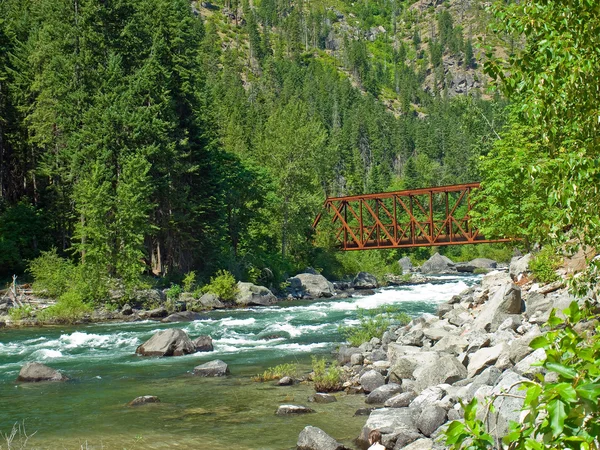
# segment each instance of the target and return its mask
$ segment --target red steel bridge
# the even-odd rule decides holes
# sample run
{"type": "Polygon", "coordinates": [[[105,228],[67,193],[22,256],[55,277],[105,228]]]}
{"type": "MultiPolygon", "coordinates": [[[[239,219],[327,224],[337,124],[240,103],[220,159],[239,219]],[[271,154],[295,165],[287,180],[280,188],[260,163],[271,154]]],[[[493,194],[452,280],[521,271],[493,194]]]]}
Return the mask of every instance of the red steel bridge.
{"type": "Polygon", "coordinates": [[[313,224],[315,230],[322,221],[321,232],[333,233],[340,250],[356,250],[402,248],[502,242],[510,241],[506,239],[487,240],[472,223],[470,215],[472,209],[471,192],[479,187],[479,183],[466,184],[343,197],[329,198],[324,203],[323,211],[318,215],[313,224]]]}

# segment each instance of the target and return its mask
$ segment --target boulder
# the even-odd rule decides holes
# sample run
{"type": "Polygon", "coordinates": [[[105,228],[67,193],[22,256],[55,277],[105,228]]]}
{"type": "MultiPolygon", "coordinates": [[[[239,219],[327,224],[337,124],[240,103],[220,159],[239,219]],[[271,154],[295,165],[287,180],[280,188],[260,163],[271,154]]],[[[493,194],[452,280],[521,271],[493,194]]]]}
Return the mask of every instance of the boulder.
{"type": "Polygon", "coordinates": [[[22,382],[27,382],[56,381],[60,382],[69,380],[69,378],[60,372],[43,364],[36,362],[29,362],[22,367],[17,378],[17,381],[22,382]]]}
{"type": "Polygon", "coordinates": [[[498,382],[493,388],[489,394],[494,395],[502,393],[507,393],[515,396],[511,397],[502,396],[498,397],[494,403],[495,411],[489,413],[487,420],[487,425],[490,430],[496,429],[496,433],[500,436],[504,436],[508,431],[509,423],[512,421],[519,423],[520,415],[524,400],[518,397],[523,396],[523,392],[520,388],[519,381],[527,381],[527,379],[510,370],[506,370],[502,375],[498,382]]]}
{"type": "Polygon", "coordinates": [[[402,449],[403,450],[432,450],[434,447],[434,442],[432,439],[428,439],[424,438],[425,439],[419,439],[405,446],[401,447],[402,449]]]}
{"type": "Polygon", "coordinates": [[[127,404],[131,407],[138,406],[151,403],[160,403],[160,399],[156,396],[152,396],[146,395],[148,396],[141,396],[136,398],[127,404]]]}
{"type": "Polygon", "coordinates": [[[367,404],[382,404],[395,395],[402,392],[402,388],[401,385],[394,383],[390,383],[381,386],[371,391],[365,400],[367,404]]]}
{"type": "Polygon", "coordinates": [[[497,262],[493,260],[485,258],[478,258],[464,263],[460,263],[456,265],[456,270],[459,272],[466,272],[471,273],[478,269],[494,270],[497,266],[497,262]]]}
{"type": "Polygon", "coordinates": [[[404,449],[410,444],[424,437],[423,435],[417,431],[411,430],[401,430],[395,434],[394,432],[395,441],[393,445],[386,445],[386,448],[392,448],[395,450],[404,449]]]}
{"type": "Polygon", "coordinates": [[[418,432],[413,417],[413,412],[408,408],[385,408],[381,409],[376,409],[372,411],[357,440],[359,446],[368,446],[368,436],[371,431],[375,429],[379,430],[383,434],[390,434],[403,431],[418,432]]]}
{"type": "Polygon", "coordinates": [[[184,322],[191,322],[199,320],[205,320],[207,316],[203,316],[196,312],[190,311],[184,311],[180,312],[176,312],[162,319],[161,322],[165,323],[184,322]]]}
{"type": "Polygon", "coordinates": [[[413,400],[417,397],[417,394],[412,391],[408,391],[410,392],[405,392],[395,395],[387,400],[384,404],[385,407],[398,408],[404,407],[408,407],[413,400]]]}
{"type": "Polygon", "coordinates": [[[278,380],[277,385],[280,386],[290,386],[294,384],[294,379],[288,376],[285,376],[278,380]]]}
{"type": "Polygon", "coordinates": [[[194,346],[195,346],[197,352],[209,352],[214,350],[213,342],[211,337],[206,335],[204,336],[200,336],[192,341],[194,346]]]}
{"type": "Polygon", "coordinates": [[[324,298],[332,297],[335,293],[335,289],[332,283],[327,280],[324,276],[318,274],[302,273],[288,280],[292,286],[299,286],[303,294],[315,298],[326,297],[324,298]]]}
{"type": "Polygon", "coordinates": [[[444,423],[446,422],[447,416],[446,410],[439,406],[432,405],[424,408],[423,409],[417,420],[417,427],[425,437],[429,437],[444,423]]]}
{"type": "MultiPolygon", "coordinates": [[[[397,358],[390,370],[390,378],[395,381],[407,378],[409,379],[414,377],[414,373],[417,368],[433,363],[439,359],[439,353],[431,351],[431,352],[418,352],[408,353],[397,358]]],[[[390,350],[388,347],[388,355],[390,350]]]]}
{"type": "Polygon", "coordinates": [[[402,272],[402,274],[407,274],[412,272],[413,270],[413,265],[409,257],[402,257],[398,262],[400,268],[402,272]]]}
{"type": "Polygon", "coordinates": [[[188,336],[186,332],[180,329],[169,329],[156,332],[151,338],[136,349],[136,353],[145,356],[179,356],[196,352],[196,348],[194,344],[188,336]]]}
{"type": "Polygon", "coordinates": [[[467,377],[467,370],[461,362],[455,357],[451,355],[445,355],[438,359],[438,360],[417,368],[413,373],[419,389],[423,389],[441,384],[452,384],[467,377]]]}
{"type": "Polygon", "coordinates": [[[374,370],[369,370],[360,377],[359,381],[365,393],[370,393],[379,387],[385,385],[385,378],[378,371],[374,370]]]}
{"type": "Polygon", "coordinates": [[[297,443],[297,450],[345,450],[344,446],[328,435],[322,430],[316,427],[311,426],[307,426],[300,432],[297,443]]]}
{"type": "Polygon", "coordinates": [[[315,411],[310,408],[300,405],[285,404],[279,406],[275,414],[280,415],[286,415],[301,414],[314,413],[315,411]]]}
{"type": "Polygon", "coordinates": [[[508,273],[504,271],[495,270],[483,276],[481,283],[481,290],[486,291],[494,292],[498,287],[503,286],[512,282],[512,280],[508,273]]]}
{"type": "Polygon", "coordinates": [[[245,282],[237,282],[238,292],[235,299],[236,304],[240,306],[269,306],[276,303],[277,299],[273,293],[266,287],[254,285],[253,283],[245,282]]]}
{"type": "Polygon", "coordinates": [[[357,365],[362,365],[364,361],[364,357],[362,353],[355,353],[351,355],[350,359],[350,363],[352,366],[357,365]]]}
{"type": "Polygon", "coordinates": [[[156,319],[163,318],[167,316],[168,312],[164,306],[159,307],[145,312],[141,315],[144,317],[156,319]]]}
{"type": "Polygon", "coordinates": [[[509,314],[520,314],[522,311],[521,288],[512,283],[505,285],[497,290],[489,301],[483,305],[476,318],[473,323],[473,329],[484,330],[490,332],[496,331],[509,314]]]}
{"type": "Polygon", "coordinates": [[[127,316],[132,315],[134,311],[131,305],[127,303],[127,304],[124,305],[121,310],[121,314],[127,316]]]}
{"type": "Polygon", "coordinates": [[[435,274],[456,273],[455,264],[452,260],[436,252],[431,258],[422,265],[420,271],[425,274],[435,274]]]}
{"type": "Polygon", "coordinates": [[[351,347],[341,346],[337,354],[338,362],[343,365],[351,362],[352,355],[359,354],[362,356],[362,350],[355,347],[351,347]]]}
{"type": "Polygon", "coordinates": [[[524,256],[520,257],[513,257],[510,262],[509,273],[512,279],[518,281],[521,277],[523,275],[529,272],[529,264],[533,255],[529,253],[524,256]]]}
{"type": "Polygon", "coordinates": [[[541,349],[537,349],[517,363],[513,369],[517,374],[531,379],[534,375],[544,372],[544,368],[537,364],[541,363],[546,360],[546,353],[544,349],[540,348],[541,349]]]}
{"type": "Polygon", "coordinates": [[[438,401],[442,399],[445,393],[444,389],[439,386],[433,386],[423,390],[412,402],[411,405],[411,409],[416,409],[421,410],[426,407],[433,405],[438,401]]]}
{"type": "Polygon", "coordinates": [[[225,376],[229,374],[230,372],[227,364],[221,360],[215,360],[196,366],[193,370],[193,374],[196,375],[206,377],[216,377],[225,376]]]}
{"type": "Polygon", "coordinates": [[[432,348],[433,351],[448,353],[455,355],[459,355],[461,353],[465,351],[469,344],[467,340],[461,336],[453,335],[448,335],[439,340],[432,348]]]}
{"type": "Polygon", "coordinates": [[[488,367],[494,365],[501,356],[504,353],[508,354],[509,350],[508,346],[504,342],[493,347],[482,348],[474,353],[469,357],[469,363],[467,367],[468,374],[468,378],[472,378],[480,373],[488,367]]]}
{"type": "Polygon", "coordinates": [[[309,397],[309,402],[320,403],[324,404],[329,403],[337,402],[337,398],[333,395],[325,393],[317,393],[309,397]]]}
{"type": "Polygon", "coordinates": [[[365,272],[359,272],[353,280],[352,285],[354,289],[374,289],[378,288],[378,282],[375,276],[369,273],[365,272]]]}
{"type": "Polygon", "coordinates": [[[202,295],[198,301],[203,308],[208,309],[215,309],[224,308],[225,306],[221,301],[218,296],[212,293],[206,293],[202,295]]]}

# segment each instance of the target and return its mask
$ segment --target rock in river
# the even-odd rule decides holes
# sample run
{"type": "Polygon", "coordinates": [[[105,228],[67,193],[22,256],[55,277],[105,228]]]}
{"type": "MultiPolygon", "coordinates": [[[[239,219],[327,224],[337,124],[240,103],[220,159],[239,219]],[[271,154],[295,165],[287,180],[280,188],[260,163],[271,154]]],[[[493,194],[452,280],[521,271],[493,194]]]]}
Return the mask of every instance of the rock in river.
{"type": "Polygon", "coordinates": [[[227,364],[221,360],[215,360],[196,366],[193,370],[193,374],[206,377],[212,377],[225,376],[229,374],[230,372],[227,364]]]}
{"type": "Polygon", "coordinates": [[[210,336],[200,336],[194,340],[193,339],[193,343],[195,347],[197,352],[209,352],[214,350],[212,339],[210,336]]]}
{"type": "Polygon", "coordinates": [[[277,415],[281,415],[300,414],[314,413],[313,409],[303,406],[299,405],[283,404],[285,405],[280,405],[276,412],[277,415]]]}
{"type": "Polygon", "coordinates": [[[196,352],[196,348],[194,344],[188,336],[186,332],[180,329],[168,329],[157,332],[147,341],[136,349],[136,353],[145,356],[179,356],[196,352]]]}
{"type": "Polygon", "coordinates": [[[161,322],[167,323],[174,322],[189,322],[206,319],[208,317],[203,316],[196,312],[190,311],[183,311],[181,312],[177,312],[172,314],[161,320],[161,322]]]}
{"type": "Polygon", "coordinates": [[[297,445],[297,450],[345,450],[344,446],[328,435],[322,430],[316,427],[310,426],[306,426],[301,432],[298,438],[297,445]]]}
{"type": "Polygon", "coordinates": [[[130,402],[129,401],[128,406],[138,406],[150,403],[160,403],[160,399],[156,396],[153,396],[148,395],[144,396],[141,396],[136,398],[130,402]]]}
{"type": "Polygon", "coordinates": [[[242,306],[254,305],[259,306],[269,306],[276,303],[277,299],[273,293],[268,288],[247,282],[237,282],[238,291],[235,301],[237,305],[242,306]]]}
{"type": "Polygon", "coordinates": [[[43,364],[35,362],[31,362],[23,366],[16,381],[27,382],[54,381],[67,381],[70,379],[60,372],[43,364]]]}

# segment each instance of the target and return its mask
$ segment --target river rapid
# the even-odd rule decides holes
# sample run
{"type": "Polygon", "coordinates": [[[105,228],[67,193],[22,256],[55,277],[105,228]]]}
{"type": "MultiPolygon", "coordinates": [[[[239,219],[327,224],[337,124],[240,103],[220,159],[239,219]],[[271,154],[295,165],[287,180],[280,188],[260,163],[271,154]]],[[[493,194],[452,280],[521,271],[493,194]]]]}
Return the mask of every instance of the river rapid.
{"type": "Polygon", "coordinates": [[[437,306],[479,280],[478,276],[439,276],[432,283],[378,290],[375,295],[345,299],[283,302],[273,307],[215,311],[207,314],[208,319],[189,323],[167,324],[150,321],[0,330],[0,433],[7,434],[15,423],[24,423],[28,434],[35,433],[26,448],[53,449],[209,449],[213,450],[294,449],[299,432],[307,425],[317,426],[350,447],[367,418],[352,416],[357,408],[365,406],[364,396],[339,393],[337,403],[311,405],[317,413],[293,417],[280,417],[273,414],[281,403],[308,404],[307,399],[314,391],[309,384],[278,388],[271,383],[254,383],[249,378],[279,363],[296,362],[304,373],[310,372],[310,355],[328,355],[344,340],[338,331],[339,325],[356,325],[358,309],[373,309],[383,305],[399,306],[412,316],[435,312],[437,306]],[[215,351],[171,358],[145,358],[134,355],[136,347],[152,336],[155,332],[167,328],[182,328],[193,338],[202,335],[212,335],[215,351]],[[38,361],[63,371],[74,380],[66,383],[45,383],[23,384],[14,382],[22,365],[30,361],[38,361]],[[213,359],[221,359],[229,365],[232,375],[225,378],[206,379],[190,375],[194,366],[213,359]],[[139,395],[157,395],[161,403],[132,408],[125,405],[139,395]]]}

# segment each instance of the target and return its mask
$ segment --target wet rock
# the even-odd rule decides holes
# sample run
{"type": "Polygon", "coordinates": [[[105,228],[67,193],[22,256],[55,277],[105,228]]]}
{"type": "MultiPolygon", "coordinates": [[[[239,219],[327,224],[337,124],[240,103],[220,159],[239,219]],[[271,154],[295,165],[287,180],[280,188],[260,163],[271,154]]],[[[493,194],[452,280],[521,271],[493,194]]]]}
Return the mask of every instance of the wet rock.
{"type": "Polygon", "coordinates": [[[190,311],[184,311],[180,312],[176,312],[162,319],[161,322],[165,323],[186,322],[191,322],[199,320],[204,320],[208,317],[203,316],[196,312],[190,311]]]}
{"type": "Polygon", "coordinates": [[[439,406],[426,406],[422,411],[417,420],[417,427],[426,437],[430,437],[446,420],[447,418],[446,410],[439,406]]]}
{"type": "Polygon", "coordinates": [[[141,396],[136,398],[127,404],[131,407],[138,406],[151,403],[160,403],[160,399],[156,396],[152,396],[146,395],[148,396],[141,396]]]}
{"type": "Polygon", "coordinates": [[[277,415],[286,415],[301,414],[314,413],[315,411],[305,406],[299,405],[286,404],[279,406],[276,412],[277,415]]]}
{"type": "Polygon", "coordinates": [[[292,286],[299,287],[300,291],[298,296],[309,296],[314,298],[331,297],[335,294],[335,290],[334,285],[321,275],[317,274],[301,273],[287,280],[292,286]]]}
{"type": "Polygon", "coordinates": [[[355,411],[354,416],[367,416],[376,408],[370,408],[364,407],[366,408],[360,408],[355,411]]]}
{"type": "Polygon", "coordinates": [[[434,274],[455,273],[456,271],[454,262],[448,258],[439,254],[440,253],[435,253],[431,258],[422,265],[420,271],[425,274],[434,274]]]}
{"type": "Polygon", "coordinates": [[[387,400],[384,404],[385,407],[397,408],[408,407],[413,400],[417,397],[417,394],[412,391],[408,391],[410,392],[405,392],[395,395],[387,400]]]}
{"type": "Polygon", "coordinates": [[[369,370],[361,376],[359,381],[365,393],[370,393],[379,387],[385,384],[385,378],[377,371],[373,370],[369,370]]]}
{"type": "Polygon", "coordinates": [[[213,342],[211,337],[206,335],[202,336],[200,336],[192,341],[194,346],[195,346],[197,352],[209,352],[214,350],[213,342]]]}
{"type": "Polygon", "coordinates": [[[394,383],[390,383],[381,386],[373,390],[367,397],[365,401],[368,404],[382,404],[395,395],[402,392],[402,388],[401,385],[394,383]]]}
{"type": "Polygon", "coordinates": [[[188,336],[186,332],[180,329],[169,329],[156,332],[151,338],[136,349],[136,353],[145,356],[179,356],[196,352],[196,347],[188,336]]]}
{"type": "Polygon", "coordinates": [[[366,272],[359,272],[354,279],[352,285],[354,289],[374,289],[378,288],[378,284],[377,280],[375,276],[366,272]]]}
{"type": "Polygon", "coordinates": [[[196,375],[206,377],[216,377],[225,376],[229,374],[230,372],[227,364],[221,360],[215,360],[196,366],[193,370],[193,374],[196,375]]]}
{"type": "Polygon", "coordinates": [[[282,378],[278,380],[277,385],[280,386],[290,386],[294,384],[294,380],[291,377],[287,376],[286,377],[282,377],[282,378]]]}
{"type": "Polygon", "coordinates": [[[297,450],[345,450],[344,446],[328,435],[322,430],[316,427],[310,426],[306,426],[300,433],[297,443],[297,450]]]}
{"type": "Polygon", "coordinates": [[[147,311],[141,314],[145,317],[156,319],[165,317],[169,314],[164,306],[160,306],[160,307],[147,311]]]}
{"type": "Polygon", "coordinates": [[[309,397],[309,402],[319,403],[324,404],[330,403],[337,402],[337,398],[333,395],[325,393],[317,393],[309,397]]]}
{"type": "Polygon", "coordinates": [[[247,282],[237,282],[238,292],[235,301],[238,306],[269,306],[276,303],[277,299],[273,293],[267,288],[262,286],[258,286],[247,282]]]}
{"type": "Polygon", "coordinates": [[[43,364],[36,362],[29,362],[22,367],[16,381],[23,382],[40,382],[45,381],[60,382],[67,381],[70,379],[60,372],[43,364]]]}

